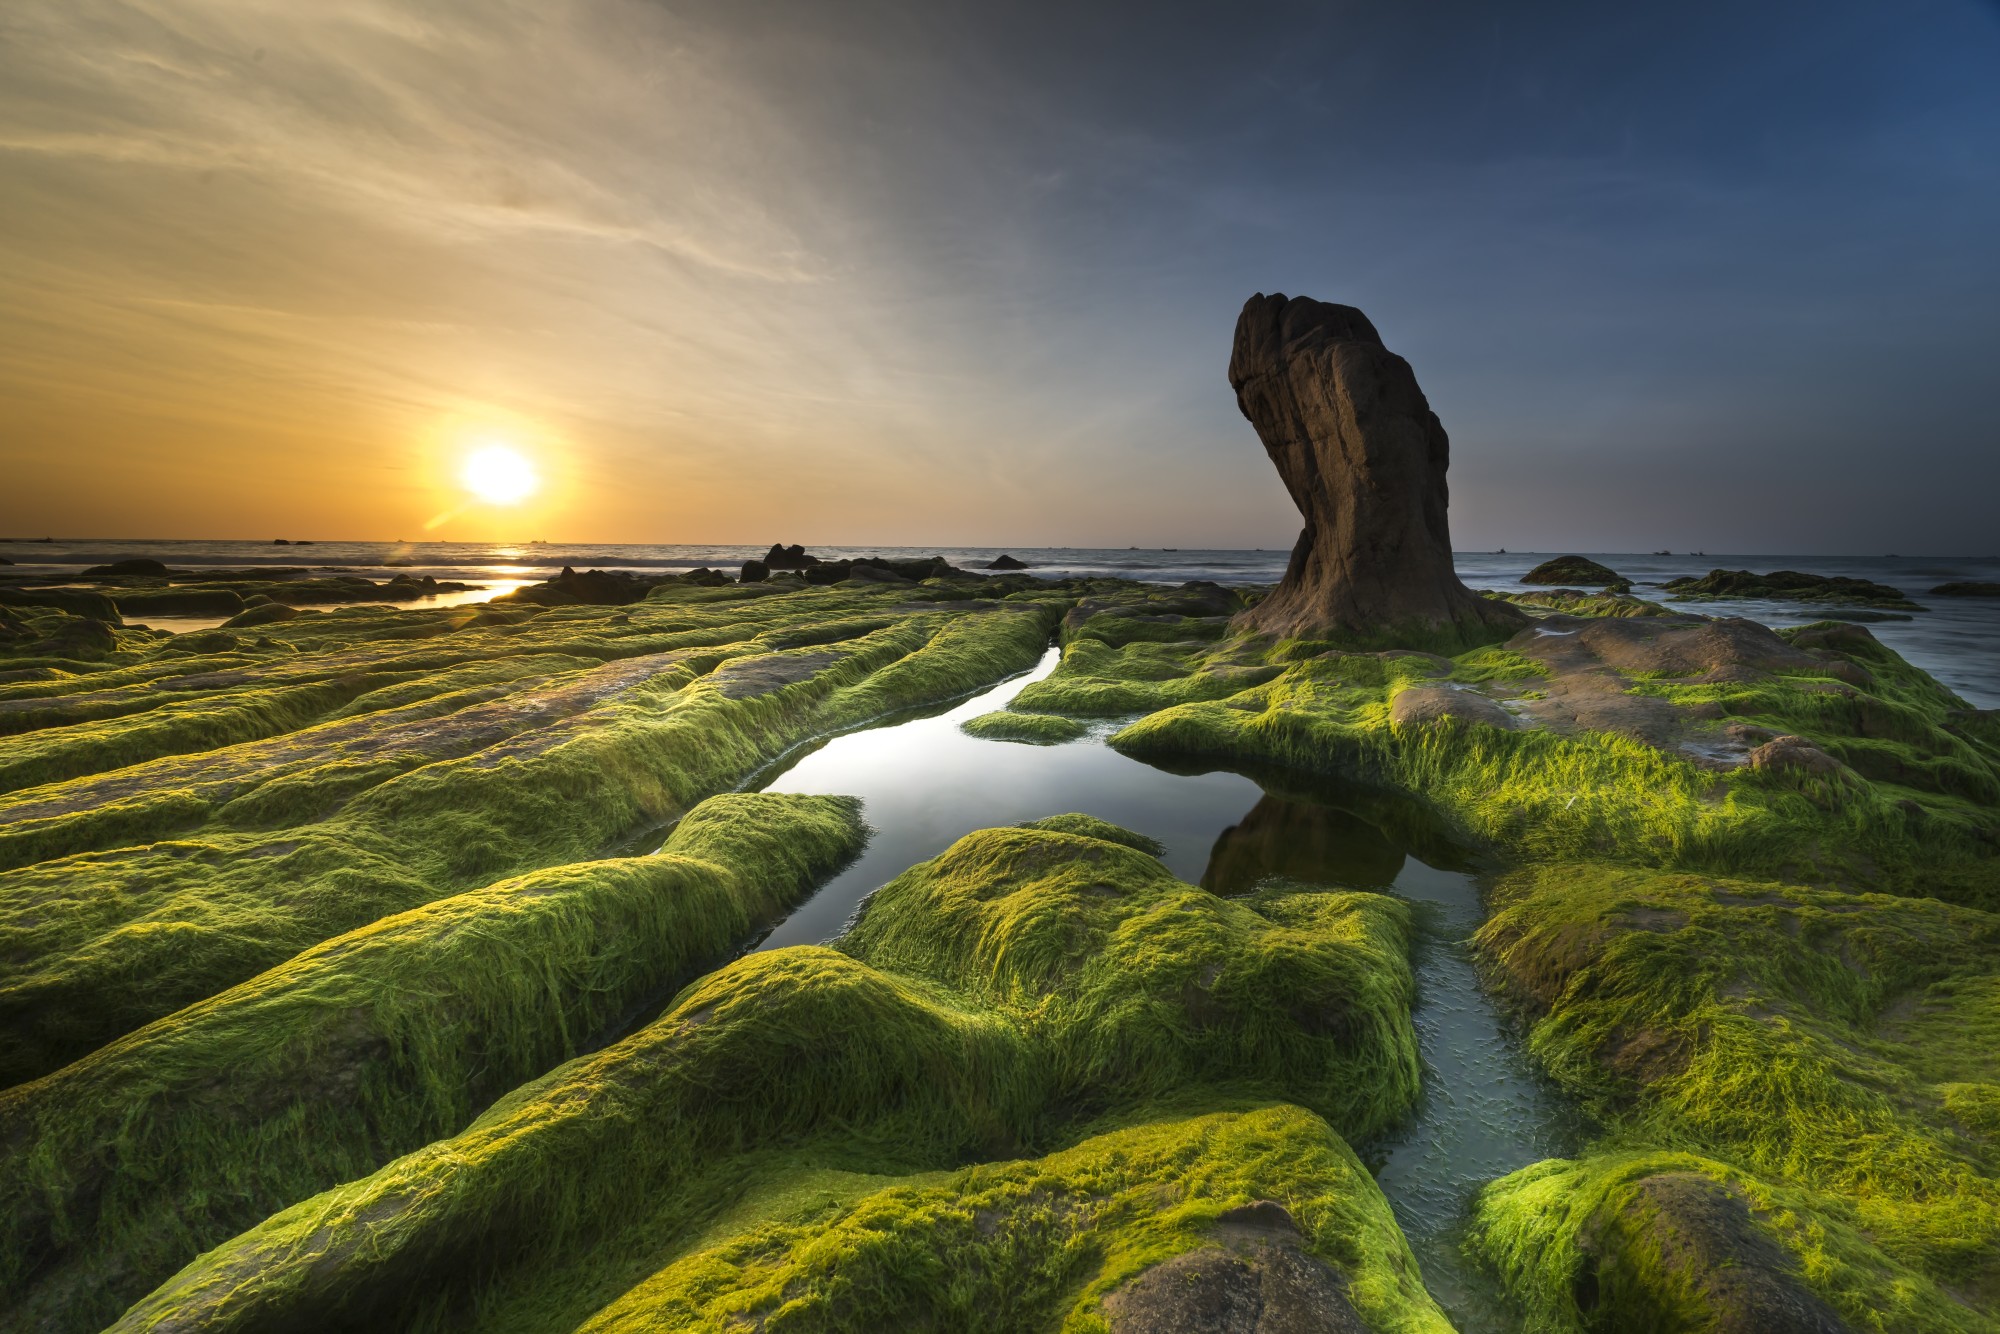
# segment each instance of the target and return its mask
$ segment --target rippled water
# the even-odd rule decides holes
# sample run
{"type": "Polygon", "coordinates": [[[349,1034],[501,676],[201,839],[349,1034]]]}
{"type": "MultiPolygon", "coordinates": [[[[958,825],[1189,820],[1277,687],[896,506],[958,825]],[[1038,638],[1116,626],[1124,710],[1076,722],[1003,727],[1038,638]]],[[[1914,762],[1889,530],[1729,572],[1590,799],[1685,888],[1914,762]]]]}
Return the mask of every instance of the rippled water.
{"type": "Polygon", "coordinates": [[[960,731],[959,723],[1002,705],[1057,664],[1053,650],[1035,670],[949,709],[839,736],[786,759],[765,778],[767,791],[859,795],[874,833],[863,856],[772,932],[759,948],[823,941],[839,934],[874,889],[971,831],[1072,811],[1092,814],[1159,839],[1174,874],[1224,895],[1245,892],[1268,878],[1382,890],[1417,904],[1421,935],[1416,961],[1419,995],[1415,1016],[1425,1067],[1425,1094],[1410,1122],[1380,1143],[1356,1147],[1371,1163],[1419,1259],[1429,1288],[1465,1333],[1516,1329],[1519,1321],[1460,1247],[1469,1202],[1484,1182],[1532,1162],[1573,1151],[1580,1126],[1561,1098],[1533,1069],[1476,975],[1466,941],[1482,919],[1477,880],[1416,812],[1362,792],[1269,790],[1246,776],[1224,772],[1176,774],[1124,757],[1102,743],[1110,725],[1079,741],[1047,747],[978,740],[960,731]]]}

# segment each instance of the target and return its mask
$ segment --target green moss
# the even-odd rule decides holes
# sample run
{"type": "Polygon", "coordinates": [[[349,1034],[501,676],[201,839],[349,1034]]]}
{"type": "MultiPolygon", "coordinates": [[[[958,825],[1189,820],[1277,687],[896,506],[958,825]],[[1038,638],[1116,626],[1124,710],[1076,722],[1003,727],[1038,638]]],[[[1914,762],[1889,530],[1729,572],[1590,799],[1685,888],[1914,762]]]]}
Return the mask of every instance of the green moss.
{"type": "Polygon", "coordinates": [[[1628,693],[1672,700],[1690,718],[1768,719],[1856,760],[1856,771],[1833,787],[1795,770],[1719,767],[1617,731],[1490,726],[1457,720],[1399,726],[1389,705],[1401,688],[1444,674],[1461,685],[1491,684],[1488,695],[1523,701],[1519,684],[1548,669],[1509,649],[1485,649],[1449,661],[1413,655],[1320,654],[1291,663],[1275,681],[1213,701],[1186,703],[1147,716],[1111,737],[1114,747],[1149,762],[1278,768],[1394,788],[1433,804],[1463,838],[1519,859],[1599,858],[1871,886],[1906,885],[1972,903],[2000,903],[2000,823],[1985,786],[2000,767],[2000,751],[1956,721],[1963,713],[1949,694],[1854,627],[1838,627],[1866,644],[1819,633],[1794,639],[1824,651],[1827,676],[1744,673],[1707,685],[1642,679],[1628,693]]]}
{"type": "MultiPolygon", "coordinates": [[[[1094,1129],[1078,1122],[1104,1112],[1143,1118],[1145,1105],[1171,1093],[1183,1114],[1275,1096],[1318,1106],[1359,1133],[1393,1115],[1381,1091],[1342,1086],[1388,1072],[1406,1106],[1416,1078],[1403,908],[1376,895],[1271,895],[1255,909],[1176,884],[1154,860],[1120,843],[1045,829],[975,833],[875,896],[848,951],[801,947],[748,956],[695,983],[652,1026],[508,1095],[465,1130],[278,1214],[193,1263],[127,1314],[120,1328],[284,1329],[305,1318],[436,1328],[568,1328],[642,1284],[640,1306],[717,1296],[705,1261],[688,1281],[656,1276],[666,1258],[713,1247],[721,1204],[808,1170],[901,1177],[1053,1150],[1094,1129]],[[941,928],[983,929],[981,939],[938,940],[941,928]]],[[[1232,1140],[1234,1123],[1140,1132],[1044,1168],[1079,1182],[1095,1162],[1124,1202],[1073,1243],[1040,1226],[1034,1207],[994,1229],[994,1262],[1042,1273],[1038,1294],[1066,1294],[1086,1329],[1093,1300],[1122,1276],[1190,1241],[1257,1181],[1293,1207],[1313,1246],[1349,1268],[1357,1302],[1435,1328],[1380,1199],[1320,1121],[1289,1109],[1232,1140]],[[1096,1288],[1078,1294],[1059,1271],[1084,1246],[1105,1256],[1096,1288]],[[1216,1185],[1164,1200],[1147,1179],[1216,1185]]],[[[894,1318],[914,1289],[893,1276],[950,1257],[955,1239],[905,1233],[859,1262],[884,1281],[851,1318],[894,1318]]],[[[996,1206],[1036,1173],[994,1168],[996,1206]]],[[[836,1225],[815,1254],[834,1255],[861,1235],[836,1225]]]]}
{"type": "Polygon", "coordinates": [[[1044,745],[1059,744],[1083,736],[1087,730],[1085,726],[1070,719],[1052,715],[1025,714],[1003,709],[978,716],[960,725],[968,735],[988,740],[1019,742],[1044,745]]]}
{"type": "Polygon", "coordinates": [[[1246,661],[1239,642],[1216,647],[1195,643],[1132,642],[1115,647],[1096,637],[1076,636],[1067,641],[1057,673],[1023,688],[1010,707],[1019,712],[1048,713],[1082,718],[1109,717],[1152,711],[1188,701],[1224,698],[1276,676],[1280,668],[1246,661]]]}
{"type": "MultiPolygon", "coordinates": [[[[1798,1209],[1846,1228],[1838,1257],[1816,1257],[1807,1234],[1795,1243],[1808,1276],[1834,1304],[1851,1313],[1868,1309],[1882,1284],[1903,1285],[1902,1305],[1934,1303],[1940,1287],[1989,1317],[2000,1300],[2000,1155],[1979,1132],[1982,1094],[2000,1074],[2000,917],[1926,900],[1593,866],[1547,866],[1521,871],[1502,882],[1478,944],[1503,979],[1537,1015],[1529,1048],[1561,1082],[1598,1104],[1617,1126],[1620,1140],[1695,1150],[1790,1194],[1798,1209]],[[1901,1276],[1866,1280],[1846,1272],[1901,1276]]],[[[1936,1328],[1990,1328],[1957,1308],[1938,1313],[1936,1328]]],[[[1516,1231],[1541,1206],[1496,1204],[1516,1231]]],[[[1544,1239],[1534,1245],[1568,1247],[1574,1240],[1544,1239]]]]}
{"type": "Polygon", "coordinates": [[[1050,1042],[1061,1097],[1080,1106],[1141,1102],[1199,1081],[1299,1103],[1326,1117],[1349,1138],[1372,1136],[1399,1118],[1416,1096],[1418,1066],[1406,1015],[1411,1001],[1407,913],[1398,901],[1374,894],[1308,893],[1229,901],[1179,882],[1153,857],[1113,841],[1041,828],[975,832],[878,891],[839,948],[887,970],[937,983],[993,1006],[1014,1009],[1050,1042]]]}
{"type": "Polygon", "coordinates": [[[635,1009],[723,961],[861,847],[857,804],[846,798],[729,794],[701,803],[654,856],[577,864],[533,873],[373,922],[0,1097],[0,1303],[42,1327],[97,1328],[189,1259],[270,1213],[458,1129],[496,1095],[591,1046],[635,1009]]]}
{"type": "Polygon", "coordinates": [[[1551,613],[1580,617],[1648,617],[1674,614],[1669,609],[1657,603],[1632,596],[1622,591],[1586,592],[1575,589],[1553,589],[1516,594],[1489,593],[1485,595],[1507,602],[1532,614],[1551,613]]]}
{"type": "Polygon", "coordinates": [[[1,801],[0,948],[16,964],[0,987],[0,1079],[30,1079],[173,1010],[221,991],[315,943],[383,916],[532,869],[590,858],[640,828],[664,823],[812,737],[908,707],[951,699],[1031,665],[1044,647],[1058,608],[1038,603],[907,606],[895,590],[846,589],[733,598],[733,589],[678,588],[630,608],[558,607],[510,624],[476,624],[476,610],[340,612],[267,627],[274,646],[188,656],[181,671],[146,656],[102,672],[102,690],[159,692],[162,682],[208,691],[189,703],[0,740],[24,764],[124,762],[136,754],[198,743],[202,731],[266,733],[304,719],[312,724],[186,756],[168,755],[18,791],[1,801]],[[826,637],[828,624],[856,625],[853,637],[826,637]],[[283,718],[269,700],[304,701],[283,718]],[[779,647],[803,635],[812,647],[779,647]]]}
{"type": "Polygon", "coordinates": [[[1665,1150],[1608,1150],[1577,1161],[1550,1160],[1516,1172],[1487,1188],[1480,1198],[1472,1242],[1496,1267],[1509,1288],[1534,1315],[1529,1328],[1549,1334],[1668,1334],[1683,1330],[1798,1330],[1848,1328],[1892,1334],[1944,1334],[1994,1330],[1996,1323],[1932,1280],[1887,1257],[1843,1212],[1805,1191],[1763,1180],[1707,1157],[1665,1150]]]}
{"type": "Polygon", "coordinates": [[[1164,1260],[1208,1247],[1224,1255],[1228,1211],[1262,1201],[1281,1202],[1299,1226],[1304,1251],[1337,1269],[1351,1303],[1373,1330],[1442,1331],[1449,1328],[1415,1278],[1415,1265],[1375,1185],[1347,1146],[1317,1119],[1295,1107],[1274,1108],[1159,1121],[1103,1134],[1045,1158],[973,1167],[947,1177],[897,1182],[850,1199],[828,1191],[783,1195],[787,1207],[685,1256],[635,1287],[584,1326],[592,1334],[661,1329],[724,1330],[759,1321],[764,1329],[870,1330],[886,1327],[1005,1331],[1040,1328],[1101,1332],[1103,1297],[1164,1260]]]}
{"type": "Polygon", "coordinates": [[[1158,858],[1164,854],[1164,845],[1155,839],[1093,816],[1079,813],[1066,813],[1023,822],[1018,827],[1026,829],[1046,830],[1093,838],[1122,845],[1158,858]]]}

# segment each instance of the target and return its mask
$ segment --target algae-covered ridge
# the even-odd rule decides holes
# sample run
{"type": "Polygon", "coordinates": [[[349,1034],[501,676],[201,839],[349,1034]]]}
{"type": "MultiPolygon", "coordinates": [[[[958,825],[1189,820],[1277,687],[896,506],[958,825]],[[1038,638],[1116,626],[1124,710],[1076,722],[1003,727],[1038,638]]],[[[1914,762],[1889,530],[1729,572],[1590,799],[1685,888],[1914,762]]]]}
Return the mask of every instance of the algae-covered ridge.
{"type": "Polygon", "coordinates": [[[1227,898],[1176,880],[1146,838],[1079,814],[972,834],[885,885],[831,945],[739,952],[854,853],[866,833],[852,801],[733,791],[813,737],[960,696],[1030,666],[1056,636],[1061,665],[967,731],[1045,745],[1112,728],[1113,747],[1173,768],[1230,767],[1388,790],[1497,868],[1477,951],[1540,1062],[1601,1127],[1582,1152],[1493,1182],[1478,1199],[1471,1242],[1533,1330],[1993,1330],[2000,1302],[2000,728],[1852,625],[1774,632],[1607,594],[1524,594],[1527,631],[1456,657],[1251,636],[1233,621],[1254,593],[1007,578],[666,584],[627,604],[339,611],[170,637],[53,605],[1,607],[0,1066],[0,1329],[1150,1329],[1239,1308],[1336,1329],[1448,1330],[1384,1199],[1358,1156],[1420,1097],[1410,909],[1391,893],[1271,881],[1227,898]]]}

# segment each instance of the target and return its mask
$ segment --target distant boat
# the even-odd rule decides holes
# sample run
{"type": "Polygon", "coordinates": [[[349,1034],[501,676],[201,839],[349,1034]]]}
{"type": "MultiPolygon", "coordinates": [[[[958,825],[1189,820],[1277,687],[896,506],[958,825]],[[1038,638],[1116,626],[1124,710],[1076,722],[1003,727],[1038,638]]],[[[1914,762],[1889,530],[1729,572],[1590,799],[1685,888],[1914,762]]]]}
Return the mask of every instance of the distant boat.
{"type": "Polygon", "coordinates": [[[1673,552],[1666,550],[1662,550],[1651,553],[1656,556],[1672,556],[1673,552]]]}
{"type": "Polygon", "coordinates": [[[1161,550],[1164,552],[1176,552],[1180,549],[1176,548],[1162,548],[1161,550]]]}

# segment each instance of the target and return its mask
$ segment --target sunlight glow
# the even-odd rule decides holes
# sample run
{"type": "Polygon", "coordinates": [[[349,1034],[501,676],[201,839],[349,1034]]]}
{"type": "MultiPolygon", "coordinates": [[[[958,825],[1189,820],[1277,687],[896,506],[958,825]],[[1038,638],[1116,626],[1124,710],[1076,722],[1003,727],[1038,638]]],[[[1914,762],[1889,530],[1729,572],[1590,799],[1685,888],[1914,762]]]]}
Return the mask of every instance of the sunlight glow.
{"type": "Polygon", "coordinates": [[[503,445],[489,444],[479,449],[468,457],[461,471],[460,480],[467,490],[479,499],[492,504],[509,505],[518,503],[537,490],[539,480],[530,462],[516,451],[503,445]]]}

